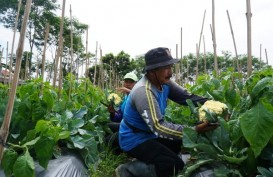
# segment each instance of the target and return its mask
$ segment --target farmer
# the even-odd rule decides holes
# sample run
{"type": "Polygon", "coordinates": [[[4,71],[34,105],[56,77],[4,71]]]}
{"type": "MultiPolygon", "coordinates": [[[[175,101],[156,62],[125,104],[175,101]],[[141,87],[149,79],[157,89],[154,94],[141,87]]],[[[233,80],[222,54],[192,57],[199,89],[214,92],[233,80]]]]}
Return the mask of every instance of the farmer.
{"type": "MultiPolygon", "coordinates": [[[[129,94],[132,89],[138,80],[137,76],[134,73],[130,72],[124,76],[124,80],[123,87],[121,87],[117,88],[117,91],[122,93],[125,94],[124,98],[118,110],[115,110],[114,106],[112,105],[108,105],[108,111],[110,114],[110,120],[113,122],[118,123],[118,127],[114,126],[113,127],[113,131],[118,131],[119,127],[119,123],[120,123],[123,117],[123,114],[126,102],[129,94]]],[[[113,125],[115,125],[114,123],[113,125]]],[[[111,126],[110,128],[112,128],[111,126]]]]}
{"type": "MultiPolygon", "coordinates": [[[[198,103],[203,104],[208,99],[188,93],[185,89],[178,85],[173,81],[171,79],[173,73],[172,68],[173,64],[178,62],[178,60],[173,58],[172,57],[168,48],[160,47],[158,48],[152,49],[145,54],[145,74],[133,88],[128,97],[119,130],[119,141],[121,149],[127,153],[130,156],[146,163],[150,172],[148,176],[167,177],[177,175],[178,171],[183,169],[184,163],[178,155],[181,150],[183,133],[184,126],[166,121],[164,117],[168,99],[182,105],[186,105],[186,99],[191,99],[196,106],[198,103]]],[[[136,171],[142,171],[134,169],[133,163],[120,165],[116,170],[117,177],[129,176],[133,169],[136,171]]],[[[193,128],[199,133],[205,132],[216,128],[216,125],[212,126],[205,122],[193,128]]],[[[137,166],[141,166],[139,162],[137,166]]]]}
{"type": "Polygon", "coordinates": [[[106,137],[106,142],[111,145],[111,147],[115,149],[115,151],[117,154],[121,152],[118,142],[118,136],[119,126],[122,119],[125,106],[128,96],[130,92],[138,80],[137,76],[132,72],[130,72],[126,74],[123,79],[124,83],[123,82],[123,87],[117,88],[117,90],[125,95],[123,100],[121,104],[120,105],[118,110],[115,110],[114,106],[112,105],[108,105],[108,111],[110,114],[110,120],[113,122],[108,123],[109,128],[112,130],[113,134],[109,136],[106,137]]]}

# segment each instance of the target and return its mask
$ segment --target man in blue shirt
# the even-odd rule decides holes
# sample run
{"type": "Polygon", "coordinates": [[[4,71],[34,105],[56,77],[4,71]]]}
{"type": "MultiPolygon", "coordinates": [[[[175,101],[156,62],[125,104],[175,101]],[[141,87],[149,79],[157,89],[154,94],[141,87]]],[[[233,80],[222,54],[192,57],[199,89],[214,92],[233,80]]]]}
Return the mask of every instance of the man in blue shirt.
{"type": "MultiPolygon", "coordinates": [[[[128,155],[148,164],[154,166],[154,172],[157,177],[170,177],[177,174],[179,170],[183,169],[185,163],[177,156],[181,150],[184,125],[176,124],[164,120],[165,111],[167,104],[167,100],[169,99],[182,105],[187,105],[186,100],[191,99],[196,106],[198,103],[202,104],[207,101],[207,99],[196,95],[191,94],[186,90],[171,80],[172,74],[173,74],[172,69],[173,64],[178,62],[178,60],[173,58],[172,57],[168,48],[161,47],[152,49],[145,54],[145,69],[146,73],[133,88],[128,97],[119,130],[119,142],[122,150],[128,153],[128,155]]],[[[193,128],[198,132],[204,132],[216,128],[216,126],[211,126],[206,122],[193,128]]],[[[120,173],[119,168],[116,171],[118,177],[123,177],[124,175],[120,173]]]]}
{"type": "Polygon", "coordinates": [[[124,97],[122,102],[120,105],[118,110],[115,110],[114,106],[112,105],[108,105],[108,111],[110,114],[110,120],[114,123],[111,123],[109,124],[112,131],[114,132],[118,131],[119,127],[119,123],[120,123],[123,117],[123,114],[126,102],[129,94],[132,89],[138,80],[137,76],[132,72],[128,72],[124,77],[124,80],[123,87],[120,87],[116,89],[119,93],[120,92],[124,94],[124,97]],[[113,127],[110,126],[113,125],[113,127]],[[117,127],[115,126],[118,125],[117,127]]]}
{"type": "Polygon", "coordinates": [[[113,134],[107,136],[106,139],[106,143],[112,147],[114,153],[117,154],[121,153],[122,151],[119,146],[118,138],[118,134],[120,123],[123,117],[123,114],[126,102],[129,94],[132,89],[138,80],[137,76],[132,72],[130,72],[125,75],[123,80],[124,82],[122,87],[115,89],[119,92],[123,93],[124,95],[124,97],[122,102],[120,105],[118,110],[115,110],[114,106],[112,105],[108,105],[108,111],[110,114],[110,118],[111,122],[109,123],[108,124],[109,129],[110,128],[113,133],[113,134]]]}

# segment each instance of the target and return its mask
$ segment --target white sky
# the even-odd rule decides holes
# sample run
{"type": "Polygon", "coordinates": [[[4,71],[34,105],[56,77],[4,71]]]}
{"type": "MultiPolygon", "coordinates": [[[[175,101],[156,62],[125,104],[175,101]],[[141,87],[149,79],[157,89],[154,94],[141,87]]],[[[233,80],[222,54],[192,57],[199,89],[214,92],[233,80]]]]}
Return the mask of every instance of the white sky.
{"type": "MultiPolygon", "coordinates": [[[[132,57],[143,54],[152,48],[163,46],[170,48],[174,57],[176,56],[176,44],[180,45],[178,57],[180,55],[181,27],[183,32],[183,55],[196,52],[196,45],[199,41],[201,30],[204,12],[206,10],[205,22],[203,32],[205,38],[206,52],[213,52],[210,28],[210,24],[212,24],[212,0],[95,0],[66,0],[66,16],[69,17],[69,12],[70,4],[72,7],[72,15],[81,22],[89,25],[89,43],[88,50],[95,54],[96,46],[96,40],[102,49],[103,55],[110,52],[117,54],[122,50],[127,53],[132,57]]],[[[246,6],[246,0],[215,0],[215,16],[216,32],[217,54],[222,56],[221,51],[230,51],[235,56],[235,52],[226,10],[228,10],[230,16],[236,43],[238,54],[247,54],[247,35],[246,6]]],[[[273,0],[251,0],[252,22],[252,54],[257,57],[260,57],[260,44],[262,44],[262,60],[266,60],[265,51],[266,48],[269,64],[273,65],[273,0]]],[[[7,41],[12,41],[12,31],[0,28],[0,45],[6,46],[7,41]]],[[[203,54],[204,49],[202,40],[200,49],[203,54]]],[[[59,1],[62,6],[62,0],[59,1]]]]}

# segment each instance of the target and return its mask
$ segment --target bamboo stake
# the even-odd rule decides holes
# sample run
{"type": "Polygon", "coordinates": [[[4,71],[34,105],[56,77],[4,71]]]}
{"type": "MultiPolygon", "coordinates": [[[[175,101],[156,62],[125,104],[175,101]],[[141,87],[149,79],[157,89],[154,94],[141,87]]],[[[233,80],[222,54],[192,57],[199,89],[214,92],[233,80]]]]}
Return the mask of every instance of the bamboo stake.
{"type": "Polygon", "coordinates": [[[60,52],[61,50],[60,54],[61,53],[60,57],[60,61],[59,76],[59,83],[58,81],[59,95],[58,93],[60,99],[62,92],[62,85],[63,81],[62,83],[63,77],[63,70],[62,65],[63,67],[62,63],[63,53],[63,39],[61,42],[61,48],[60,52]]]}
{"type": "Polygon", "coordinates": [[[196,81],[197,81],[199,73],[199,67],[198,69],[199,61],[199,46],[200,45],[196,44],[196,55],[197,53],[196,62],[196,81]]]}
{"type": "MultiPolygon", "coordinates": [[[[238,59],[238,55],[236,45],[234,34],[230,18],[228,10],[226,10],[229,22],[231,33],[233,41],[234,46],[236,63],[238,72],[240,72],[239,64],[238,59]]],[[[233,66],[235,70],[235,65],[233,60],[233,66]]]]}
{"type": "Polygon", "coordinates": [[[102,54],[102,50],[100,45],[100,66],[99,64],[100,68],[100,73],[99,71],[100,75],[100,84],[101,82],[100,86],[101,84],[101,89],[104,90],[104,73],[103,75],[104,71],[103,67],[102,54]]]}
{"type": "Polygon", "coordinates": [[[197,80],[199,72],[198,70],[199,70],[198,66],[199,62],[200,52],[201,41],[203,32],[204,20],[205,22],[206,9],[204,12],[202,24],[200,35],[199,39],[199,43],[197,44],[196,53],[196,62],[197,60],[196,67],[196,80],[197,80]]]}
{"type": "Polygon", "coordinates": [[[57,72],[58,68],[60,53],[62,49],[61,50],[62,46],[63,34],[64,16],[65,10],[65,4],[66,0],[63,0],[62,11],[62,16],[60,26],[59,39],[58,44],[58,48],[57,53],[56,60],[54,68],[54,72],[53,87],[57,86],[56,85],[57,72]]]}
{"type": "Polygon", "coordinates": [[[95,66],[94,72],[93,85],[97,84],[96,83],[96,72],[97,58],[97,53],[98,45],[98,41],[96,41],[96,50],[95,54],[96,52],[95,57],[95,61],[94,68],[95,66]]]}
{"type": "Polygon", "coordinates": [[[71,62],[71,66],[70,71],[72,74],[73,69],[72,71],[73,61],[73,32],[72,17],[72,12],[71,3],[70,6],[70,29],[71,27],[70,35],[71,43],[70,50],[71,62]]]}
{"type": "MultiPolygon", "coordinates": [[[[88,60],[89,56],[88,55],[88,36],[89,26],[87,26],[86,33],[86,57],[85,55],[86,59],[85,74],[84,73],[85,78],[88,78],[88,63],[89,65],[88,60]]],[[[85,82],[85,92],[87,89],[87,82],[85,82]]]]}
{"type": "Polygon", "coordinates": [[[266,61],[267,66],[268,64],[268,60],[267,51],[265,47],[265,51],[266,61]]]}
{"type": "Polygon", "coordinates": [[[252,46],[251,29],[251,18],[252,14],[251,11],[250,0],[246,0],[247,12],[246,14],[247,18],[247,47],[248,53],[247,51],[248,56],[247,69],[247,75],[249,78],[252,73],[252,46]]]}
{"type": "Polygon", "coordinates": [[[19,42],[18,45],[16,60],[15,72],[14,75],[11,90],[9,97],[9,100],[7,105],[6,110],[5,116],[1,127],[0,134],[0,141],[1,139],[0,148],[0,159],[2,162],[2,158],[5,144],[6,144],[7,136],[8,136],[10,123],[13,110],[14,102],[16,93],[17,85],[19,78],[20,69],[21,65],[23,51],[24,47],[24,43],[26,31],[26,28],[30,11],[31,7],[32,0],[27,0],[26,5],[25,12],[23,20],[22,25],[19,42]]]}
{"type": "Polygon", "coordinates": [[[206,64],[206,52],[205,39],[204,34],[203,36],[203,40],[204,54],[204,73],[206,74],[207,73],[206,64]]]}
{"type": "MultiPolygon", "coordinates": [[[[11,72],[12,65],[13,55],[15,40],[16,33],[17,29],[18,23],[19,14],[21,6],[21,0],[19,0],[17,11],[16,19],[15,21],[15,25],[13,31],[13,36],[11,49],[10,64],[10,70],[11,72]]],[[[11,88],[11,74],[9,77],[9,88],[11,88]]]]}
{"type": "Polygon", "coordinates": [[[28,72],[28,67],[29,69],[28,65],[29,67],[28,53],[27,51],[26,56],[25,67],[25,71],[24,80],[27,80],[28,72]]]}
{"type": "Polygon", "coordinates": [[[200,35],[198,47],[198,53],[200,53],[200,49],[201,41],[203,32],[204,20],[205,22],[206,9],[204,12],[202,25],[200,35]]]}
{"type": "Polygon", "coordinates": [[[212,36],[213,40],[214,56],[214,69],[216,73],[217,77],[219,74],[218,67],[217,54],[216,45],[217,47],[216,42],[216,38],[215,23],[215,5],[214,0],[212,0],[212,33],[213,31],[212,36]]]}
{"type": "Polygon", "coordinates": [[[47,42],[49,34],[50,27],[48,22],[46,25],[46,32],[44,42],[44,48],[42,58],[42,63],[41,76],[43,82],[44,80],[45,65],[46,52],[47,44],[47,42]]]}
{"type": "Polygon", "coordinates": [[[50,72],[50,76],[51,76],[53,72],[53,82],[52,80],[54,86],[54,82],[57,82],[55,81],[54,80],[54,73],[56,69],[57,53],[58,53],[58,47],[57,45],[55,52],[54,61],[53,59],[53,64],[52,68],[50,72]]]}
{"type": "Polygon", "coordinates": [[[88,57],[89,59],[88,52],[88,34],[89,28],[87,25],[86,34],[86,62],[85,73],[85,77],[88,78],[88,70],[87,72],[88,68],[88,57]]]}

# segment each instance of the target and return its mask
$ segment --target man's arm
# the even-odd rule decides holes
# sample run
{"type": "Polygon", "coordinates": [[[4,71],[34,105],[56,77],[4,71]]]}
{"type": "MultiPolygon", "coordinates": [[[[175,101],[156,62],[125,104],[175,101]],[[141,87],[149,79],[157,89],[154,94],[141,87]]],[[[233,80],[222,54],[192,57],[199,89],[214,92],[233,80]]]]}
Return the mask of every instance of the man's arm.
{"type": "Polygon", "coordinates": [[[185,89],[176,83],[172,81],[169,82],[170,88],[170,90],[169,99],[182,105],[187,105],[187,104],[186,100],[188,99],[192,100],[193,104],[196,106],[199,104],[197,103],[203,104],[208,100],[207,98],[193,94],[190,93],[185,89]]]}
{"type": "Polygon", "coordinates": [[[172,122],[165,121],[162,114],[158,103],[155,96],[155,92],[154,94],[152,90],[149,82],[146,87],[142,87],[142,88],[135,91],[131,96],[134,101],[134,105],[139,113],[140,113],[144,121],[153,133],[158,136],[163,138],[172,139],[180,139],[182,138],[182,134],[183,126],[178,124],[170,123],[172,122]]]}

